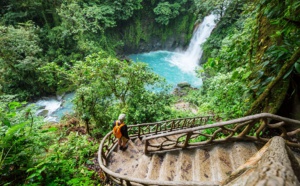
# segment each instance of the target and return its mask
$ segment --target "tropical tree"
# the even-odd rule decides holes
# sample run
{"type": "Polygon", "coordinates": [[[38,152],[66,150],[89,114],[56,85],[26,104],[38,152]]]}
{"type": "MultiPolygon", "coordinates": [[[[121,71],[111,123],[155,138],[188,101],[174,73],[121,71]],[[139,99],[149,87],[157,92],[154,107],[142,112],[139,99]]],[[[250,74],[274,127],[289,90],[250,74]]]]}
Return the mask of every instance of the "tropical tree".
{"type": "MultiPolygon", "coordinates": [[[[252,80],[250,87],[254,93],[253,93],[255,100],[248,111],[247,114],[264,111],[265,112],[276,113],[281,106],[290,87],[297,82],[296,77],[297,69],[296,67],[300,57],[300,41],[299,43],[300,35],[299,23],[300,18],[299,14],[300,10],[300,3],[297,1],[280,2],[273,0],[263,1],[256,8],[258,16],[256,17],[257,25],[253,31],[250,52],[255,53],[255,58],[249,62],[254,69],[252,80]]],[[[298,91],[295,87],[293,91],[298,91]]]]}
{"type": "Polygon", "coordinates": [[[152,120],[164,113],[167,108],[169,102],[168,99],[159,101],[165,103],[165,108],[157,102],[160,98],[167,98],[166,87],[162,84],[158,84],[163,82],[161,78],[152,72],[146,64],[142,63],[136,63],[129,61],[121,61],[100,51],[99,53],[88,56],[85,61],[80,61],[76,62],[73,68],[73,80],[75,80],[74,84],[80,85],[76,93],[75,103],[77,112],[84,121],[86,122],[87,126],[93,121],[106,132],[109,128],[108,126],[112,118],[116,118],[120,112],[130,113],[130,122],[148,120],[152,120]],[[136,113],[141,112],[140,108],[146,113],[144,109],[150,107],[158,112],[154,114],[154,110],[151,115],[137,115],[136,113]],[[143,108],[139,106],[132,108],[139,100],[149,100],[144,102],[143,108]],[[154,91],[154,88],[160,88],[160,93],[149,93],[154,91]]]}
{"type": "Polygon", "coordinates": [[[36,24],[41,27],[45,26],[45,27],[49,28],[55,25],[55,24],[59,24],[59,20],[57,16],[56,11],[55,9],[60,5],[60,1],[58,0],[51,1],[47,0],[34,0],[36,1],[28,0],[9,0],[5,1],[1,1],[0,4],[0,14],[1,19],[0,21],[6,25],[11,25],[15,26],[19,23],[21,23],[26,22],[30,20],[34,22],[36,24]]]}
{"type": "Polygon", "coordinates": [[[37,79],[37,73],[36,69],[45,63],[40,58],[42,50],[39,45],[39,39],[36,33],[38,28],[34,27],[31,23],[29,23],[22,26],[15,27],[11,26],[0,26],[0,73],[0,82],[3,92],[7,94],[19,94],[23,98],[27,98],[38,95],[42,94],[44,90],[39,87],[37,79]]]}
{"type": "Polygon", "coordinates": [[[171,4],[168,2],[162,2],[158,4],[156,8],[153,9],[154,13],[158,16],[154,19],[159,23],[164,25],[168,25],[170,19],[174,19],[175,17],[179,15],[180,4],[178,3],[171,4]]]}

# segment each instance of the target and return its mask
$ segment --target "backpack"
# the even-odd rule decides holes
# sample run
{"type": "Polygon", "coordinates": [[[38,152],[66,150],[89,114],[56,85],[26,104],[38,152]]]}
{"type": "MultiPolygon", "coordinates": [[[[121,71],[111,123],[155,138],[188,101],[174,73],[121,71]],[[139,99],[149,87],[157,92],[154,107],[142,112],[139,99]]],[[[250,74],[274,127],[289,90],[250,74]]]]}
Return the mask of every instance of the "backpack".
{"type": "Polygon", "coordinates": [[[117,120],[113,129],[113,133],[116,138],[121,138],[122,137],[121,128],[122,127],[126,124],[122,123],[121,124],[119,120],[118,120],[117,120]]]}

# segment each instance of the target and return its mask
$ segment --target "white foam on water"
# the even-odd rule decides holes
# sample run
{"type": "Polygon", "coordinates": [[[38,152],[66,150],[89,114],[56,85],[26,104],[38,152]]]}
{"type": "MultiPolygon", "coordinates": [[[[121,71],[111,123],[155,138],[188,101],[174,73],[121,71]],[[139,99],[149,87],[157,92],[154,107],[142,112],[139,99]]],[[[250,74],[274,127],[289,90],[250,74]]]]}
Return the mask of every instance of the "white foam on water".
{"type": "Polygon", "coordinates": [[[45,110],[48,111],[48,112],[45,118],[45,121],[56,121],[56,117],[51,116],[51,114],[61,107],[62,102],[55,99],[50,99],[50,98],[48,99],[40,100],[35,103],[36,106],[41,107],[45,107],[37,111],[37,115],[45,110]]]}

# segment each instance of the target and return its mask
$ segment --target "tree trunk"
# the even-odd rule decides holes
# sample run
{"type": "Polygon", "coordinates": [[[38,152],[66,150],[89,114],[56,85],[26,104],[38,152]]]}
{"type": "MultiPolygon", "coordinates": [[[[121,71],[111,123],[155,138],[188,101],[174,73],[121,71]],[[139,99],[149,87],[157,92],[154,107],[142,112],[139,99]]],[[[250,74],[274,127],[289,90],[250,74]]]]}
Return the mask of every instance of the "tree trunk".
{"type": "Polygon", "coordinates": [[[265,146],[244,164],[231,174],[221,185],[231,186],[232,185],[247,186],[260,185],[271,186],[300,185],[299,181],[300,175],[300,168],[299,163],[289,148],[285,143],[284,139],[278,136],[272,138],[265,146]]]}
{"type": "Polygon", "coordinates": [[[298,48],[294,53],[292,57],[284,64],[279,73],[277,77],[271,82],[268,85],[262,94],[258,97],[246,114],[247,115],[249,115],[257,112],[258,107],[261,106],[264,101],[270,93],[272,89],[283,77],[292,67],[295,63],[300,57],[300,48],[298,48]]]}
{"type": "Polygon", "coordinates": [[[89,119],[85,119],[85,122],[87,134],[91,135],[90,134],[89,121],[89,119]]]}

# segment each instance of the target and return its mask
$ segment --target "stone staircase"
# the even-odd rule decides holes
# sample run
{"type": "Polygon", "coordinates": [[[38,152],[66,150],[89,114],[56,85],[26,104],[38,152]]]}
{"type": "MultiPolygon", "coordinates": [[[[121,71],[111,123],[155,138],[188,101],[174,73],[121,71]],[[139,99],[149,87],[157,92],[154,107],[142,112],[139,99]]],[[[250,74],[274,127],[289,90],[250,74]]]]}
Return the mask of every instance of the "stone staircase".
{"type": "MultiPolygon", "coordinates": [[[[144,145],[142,141],[137,138],[133,141],[130,141],[128,149],[124,152],[115,148],[115,150],[110,154],[108,162],[108,168],[115,173],[145,180],[168,181],[191,182],[213,183],[217,185],[220,181],[227,178],[231,173],[233,171],[243,164],[253,155],[258,151],[258,147],[253,142],[235,142],[223,144],[202,148],[198,148],[172,151],[163,153],[157,153],[146,155],[143,152],[144,145]]],[[[155,139],[159,143],[161,139],[155,139]]]]}
{"type": "Polygon", "coordinates": [[[185,118],[158,122],[133,125],[129,126],[129,131],[131,139],[128,149],[124,152],[117,149],[117,140],[110,131],[101,141],[99,146],[98,157],[99,164],[105,175],[105,180],[108,184],[129,186],[133,185],[140,186],[151,186],[155,185],[174,186],[178,185],[187,186],[195,186],[222,185],[227,186],[238,185],[248,186],[265,184],[266,185],[300,185],[300,154],[300,142],[296,139],[299,139],[300,127],[300,121],[287,118],[267,113],[262,113],[254,115],[227,121],[218,122],[211,124],[206,124],[209,120],[210,116],[202,116],[191,118],[185,118]],[[286,131],[284,127],[290,125],[299,126],[293,131],[286,131]],[[269,131],[278,135],[270,136],[269,131]]]}

